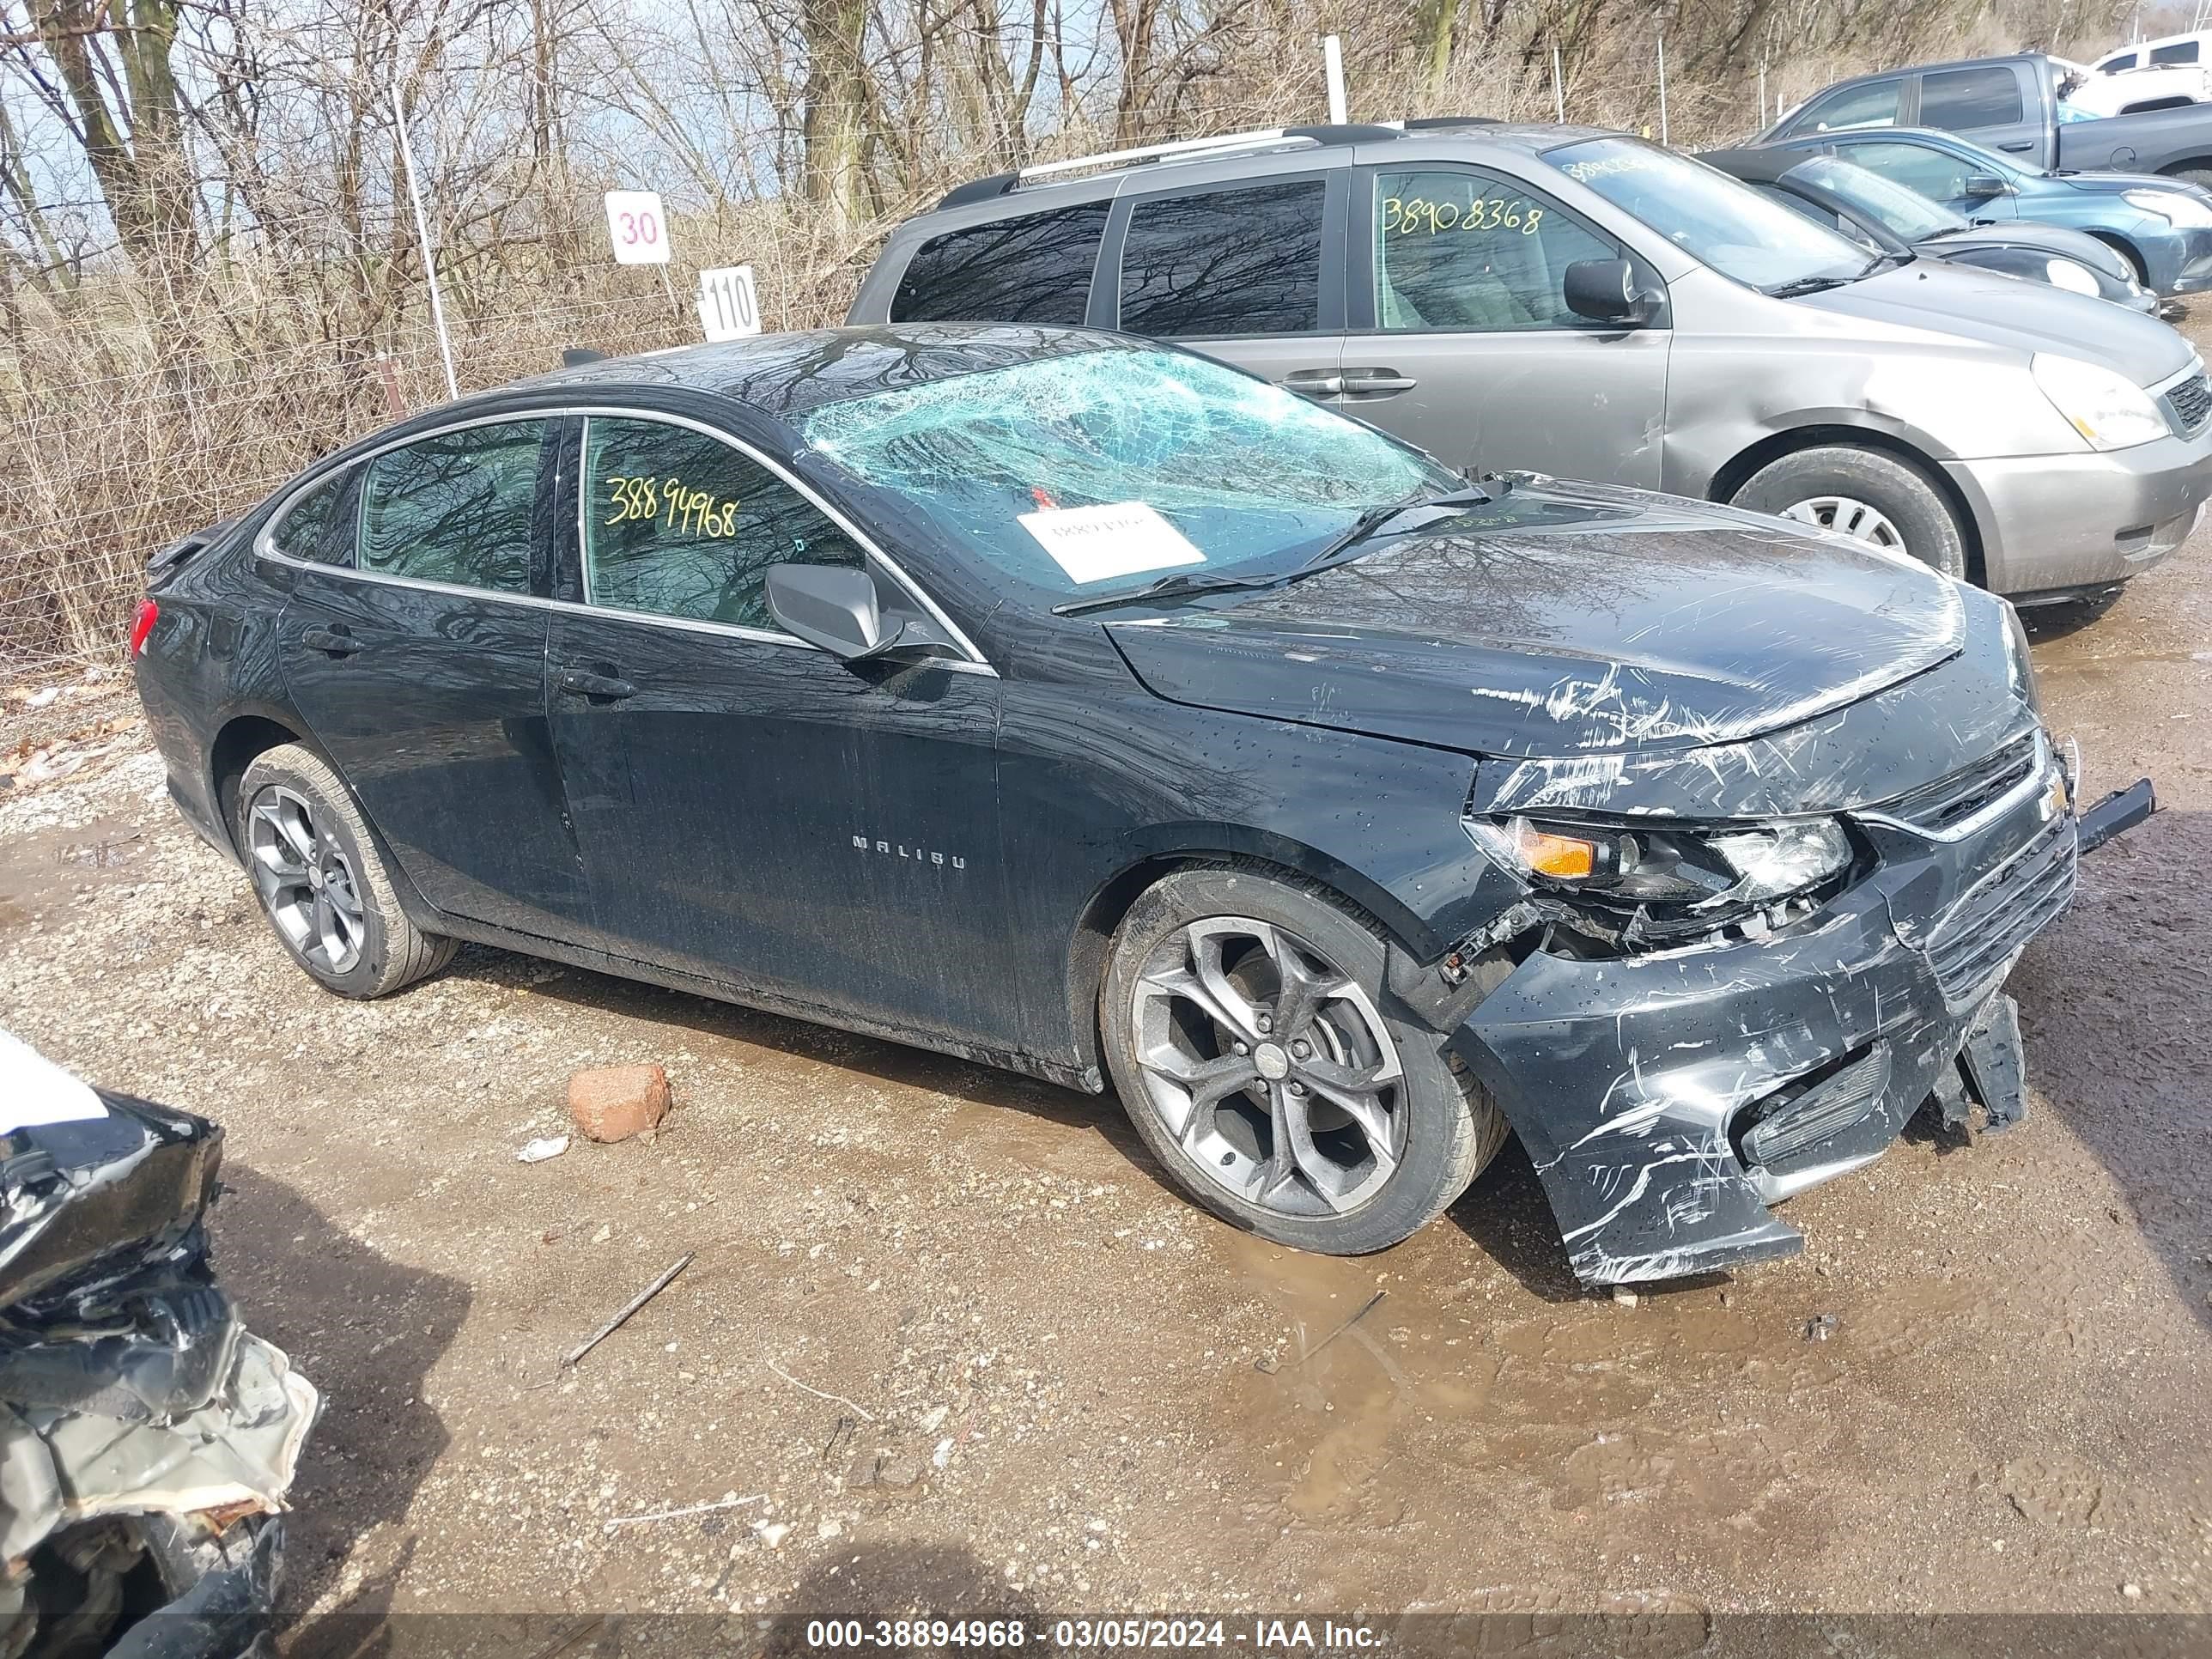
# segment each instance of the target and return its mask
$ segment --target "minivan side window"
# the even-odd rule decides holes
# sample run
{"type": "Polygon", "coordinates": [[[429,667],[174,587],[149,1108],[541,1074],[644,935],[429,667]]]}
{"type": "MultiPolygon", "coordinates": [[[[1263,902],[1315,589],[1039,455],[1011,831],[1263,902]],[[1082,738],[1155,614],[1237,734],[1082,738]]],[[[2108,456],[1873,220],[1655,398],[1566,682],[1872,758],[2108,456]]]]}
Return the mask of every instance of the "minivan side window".
{"type": "Polygon", "coordinates": [[[714,437],[688,428],[648,420],[592,416],[586,424],[582,550],[588,604],[668,617],[777,630],[765,600],[766,570],[780,562],[862,568],[862,550],[823,513],[769,470],[714,437]]]}
{"type": "Polygon", "coordinates": [[[1375,176],[1373,259],[1378,325],[1389,331],[1497,331],[1590,326],[1566,307],[1564,296],[1565,270],[1572,262],[1617,258],[1620,250],[1569,217],[1551,201],[1510,181],[1461,171],[1382,170],[1375,176]]]}
{"type": "Polygon", "coordinates": [[[1104,199],[951,231],[922,245],[902,274],[890,308],[890,321],[997,321],[1080,326],[1085,320],[1093,269],[1112,204],[1104,199]]]}
{"type": "Polygon", "coordinates": [[[1844,88],[1814,101],[1787,129],[1791,134],[1896,125],[1902,80],[1893,79],[1859,87],[1844,88]]]}
{"type": "Polygon", "coordinates": [[[467,428],[434,435],[379,455],[368,464],[363,481],[356,565],[362,570],[503,592],[528,593],[532,587],[532,525],[545,421],[530,420],[467,428]]]}
{"type": "Polygon", "coordinates": [[[1324,180],[1310,179],[1138,201],[1127,222],[1120,270],[1120,325],[1124,331],[1158,337],[1211,337],[1311,332],[1318,329],[1324,180]]]}
{"type": "Polygon", "coordinates": [[[1965,131],[2017,123],[2025,119],[2025,106],[2017,78],[2010,68],[1991,67],[1931,72],[1923,76],[1919,121],[1923,125],[1947,131],[1965,131]]]}

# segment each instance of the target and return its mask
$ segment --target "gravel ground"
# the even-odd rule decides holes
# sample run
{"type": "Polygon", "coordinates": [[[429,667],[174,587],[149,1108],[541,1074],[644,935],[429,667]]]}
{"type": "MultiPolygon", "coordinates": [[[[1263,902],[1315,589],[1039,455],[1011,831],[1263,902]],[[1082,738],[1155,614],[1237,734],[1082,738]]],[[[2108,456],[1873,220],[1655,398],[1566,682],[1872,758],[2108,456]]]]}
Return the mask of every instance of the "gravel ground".
{"type": "MultiPolygon", "coordinates": [[[[351,1615],[426,1612],[1156,1610],[2206,1611],[2212,1600],[2212,1456],[2203,1426],[2211,1352],[2211,911],[2203,894],[2212,857],[2212,533],[2094,618],[2040,617],[2035,651],[2053,726],[2079,738],[2090,793],[2152,773],[2166,810],[2086,865],[2078,900],[2016,971],[2034,1088],[2027,1124],[1960,1151],[1913,1135],[1869,1169],[1793,1201],[1803,1256],[1617,1303],[1578,1293],[1525,1158],[1510,1149],[1444,1220],[1378,1258],[1315,1259],[1262,1244],[1206,1218],[1166,1188],[1110,1101],[695,999],[473,948],[444,976],[374,1006],[330,999],[288,964],[236,874],[169,810],[142,728],[100,732],[80,771],[0,792],[0,1021],[94,1079],[210,1115],[230,1133],[220,1261],[257,1329],[289,1351],[328,1402],[300,1479],[287,1608],[305,1648],[351,1615]],[[669,1067],[678,1102],[659,1137],[519,1165],[524,1142],[564,1128],[564,1079],[578,1066],[653,1060],[669,1067]],[[691,1268],[572,1372],[557,1358],[684,1252],[691,1268]]],[[[71,690],[88,728],[130,713],[112,690],[71,690]]]]}

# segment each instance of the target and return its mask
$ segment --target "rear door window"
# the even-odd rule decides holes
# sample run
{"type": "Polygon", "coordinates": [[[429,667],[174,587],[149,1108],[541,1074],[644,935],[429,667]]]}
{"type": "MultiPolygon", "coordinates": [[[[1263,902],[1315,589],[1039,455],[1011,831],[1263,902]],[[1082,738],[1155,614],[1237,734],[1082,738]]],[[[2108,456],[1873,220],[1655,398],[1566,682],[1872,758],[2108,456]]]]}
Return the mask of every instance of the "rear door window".
{"type": "Polygon", "coordinates": [[[1137,201],[1127,223],[1120,269],[1120,326],[1128,331],[1170,338],[1306,333],[1318,331],[1326,183],[1321,178],[1304,178],[1253,186],[1137,201]]]}
{"type": "Polygon", "coordinates": [[[593,416],[587,421],[585,453],[586,497],[582,546],[588,603],[648,615],[778,630],[765,601],[766,571],[770,565],[786,562],[861,568],[865,558],[858,546],[817,507],[761,464],[706,433],[655,421],[593,416]]]}
{"type": "Polygon", "coordinates": [[[541,455],[549,422],[531,420],[480,426],[441,434],[380,454],[368,463],[362,484],[357,567],[362,570],[501,592],[526,593],[532,591],[532,545],[541,455]]]}
{"type": "Polygon", "coordinates": [[[2201,44],[2194,40],[2152,48],[2148,59],[2153,65],[2185,65],[2199,63],[2201,44]]]}
{"type": "Polygon", "coordinates": [[[2010,68],[1991,67],[1931,72],[1923,76],[1919,116],[1921,125],[1947,131],[1967,131],[2020,123],[2025,119],[2025,107],[2017,77],[2010,68]]]}
{"type": "Polygon", "coordinates": [[[905,269],[889,313],[893,321],[994,321],[1075,325],[1085,323],[1094,266],[1112,204],[1104,200],[954,230],[925,243],[905,269]]]}
{"type": "Polygon", "coordinates": [[[1841,89],[1814,100],[1787,129],[1794,134],[1896,125],[1902,80],[1894,78],[1863,86],[1841,89]]]}

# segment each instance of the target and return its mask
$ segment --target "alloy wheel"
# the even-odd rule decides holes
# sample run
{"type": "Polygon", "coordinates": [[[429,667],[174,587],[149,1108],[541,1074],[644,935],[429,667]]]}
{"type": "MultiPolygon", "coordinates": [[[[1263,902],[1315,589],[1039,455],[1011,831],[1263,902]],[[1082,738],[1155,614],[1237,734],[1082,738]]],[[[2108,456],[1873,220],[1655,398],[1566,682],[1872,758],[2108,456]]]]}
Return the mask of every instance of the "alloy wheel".
{"type": "Polygon", "coordinates": [[[1403,1157],[1408,1117],[1404,1073],[1389,1029],[1368,993],[1310,943],[1272,923],[1218,915],[1188,923],[1164,939],[1148,959],[1132,994],[1133,1047],[1149,1107],[1199,1171],[1233,1197],[1284,1214],[1327,1216],[1358,1207],[1388,1182],[1403,1157]]]}
{"type": "Polygon", "coordinates": [[[248,817],[250,865],[260,900],[288,944],[309,965],[331,974],[345,974],[358,963],[368,936],[359,884],[352,863],[307,798],[285,786],[271,784],[257,795],[248,817]]]}
{"type": "Polygon", "coordinates": [[[1781,510],[1780,517],[1823,528],[1850,538],[1900,552],[1907,551],[1904,538],[1889,517],[1871,504],[1859,499],[1835,495],[1823,495],[1802,500],[1781,510]]]}

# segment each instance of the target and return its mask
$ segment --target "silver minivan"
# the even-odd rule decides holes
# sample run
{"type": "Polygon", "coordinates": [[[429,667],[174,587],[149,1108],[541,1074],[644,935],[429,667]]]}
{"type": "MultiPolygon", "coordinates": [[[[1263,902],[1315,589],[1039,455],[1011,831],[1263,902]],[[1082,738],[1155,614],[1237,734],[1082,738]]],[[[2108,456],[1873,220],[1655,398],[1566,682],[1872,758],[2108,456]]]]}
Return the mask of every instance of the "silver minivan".
{"type": "Polygon", "coordinates": [[[1598,129],[1448,122],[1291,129],[1054,163],[968,183],[896,231],[862,285],[848,321],[994,320],[1085,324],[1174,339],[1382,426],[1467,471],[1530,471],[1640,486],[1769,511],[1901,550],[2026,603],[2104,591],[2154,563],[2185,539],[2212,485],[2212,386],[2193,348],[2166,324],[2068,291],[1905,255],[1878,257],[1680,153],[1598,129]]]}

